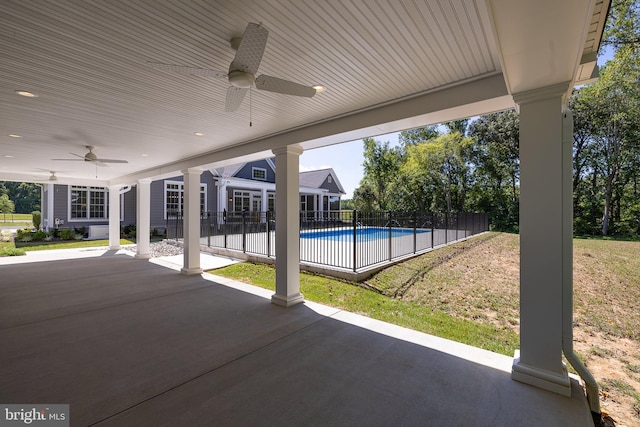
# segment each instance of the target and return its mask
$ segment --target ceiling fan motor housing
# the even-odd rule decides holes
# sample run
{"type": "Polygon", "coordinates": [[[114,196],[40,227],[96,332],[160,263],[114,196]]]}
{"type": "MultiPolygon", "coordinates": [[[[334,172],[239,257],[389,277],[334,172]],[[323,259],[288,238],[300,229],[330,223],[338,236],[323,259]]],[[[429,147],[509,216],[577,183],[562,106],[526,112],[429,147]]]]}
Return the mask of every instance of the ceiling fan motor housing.
{"type": "Polygon", "coordinates": [[[255,80],[255,76],[247,72],[242,71],[238,70],[230,71],[228,77],[229,83],[235,87],[246,89],[250,88],[253,84],[255,80]]]}

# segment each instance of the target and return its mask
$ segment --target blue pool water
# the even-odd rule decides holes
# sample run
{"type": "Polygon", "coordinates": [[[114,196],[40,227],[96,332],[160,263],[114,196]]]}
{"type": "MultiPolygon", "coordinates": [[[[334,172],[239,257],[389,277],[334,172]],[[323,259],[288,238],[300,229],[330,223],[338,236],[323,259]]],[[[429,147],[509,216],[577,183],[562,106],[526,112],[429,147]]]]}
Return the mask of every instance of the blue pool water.
{"type": "MultiPolygon", "coordinates": [[[[340,241],[353,241],[353,228],[341,228],[343,229],[317,230],[306,231],[300,234],[301,239],[314,239],[340,241]]],[[[358,242],[364,242],[382,239],[388,239],[389,235],[389,228],[383,227],[360,227],[356,229],[356,238],[358,242]]],[[[391,228],[391,234],[392,238],[411,235],[415,230],[406,228],[391,228]]],[[[416,229],[417,234],[427,233],[431,231],[427,229],[416,229]]]]}

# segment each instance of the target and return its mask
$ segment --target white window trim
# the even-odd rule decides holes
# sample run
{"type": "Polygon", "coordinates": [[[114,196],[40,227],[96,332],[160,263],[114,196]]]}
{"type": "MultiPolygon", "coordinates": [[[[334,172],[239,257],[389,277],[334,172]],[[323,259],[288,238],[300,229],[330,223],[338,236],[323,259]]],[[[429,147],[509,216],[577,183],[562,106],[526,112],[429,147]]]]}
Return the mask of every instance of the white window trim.
{"type": "Polygon", "coordinates": [[[266,168],[252,167],[252,179],[262,181],[266,181],[267,179],[267,170],[266,168]],[[254,175],[257,171],[261,171],[264,172],[264,178],[258,178],[254,175]]]}
{"type": "MultiPolygon", "coordinates": [[[[108,221],[109,207],[109,192],[108,188],[102,187],[96,187],[102,190],[91,189],[93,186],[85,186],[67,185],[67,222],[81,223],[96,222],[101,222],[108,221]],[[103,217],[89,218],[71,218],[71,193],[73,187],[79,187],[85,189],[89,193],[92,191],[103,191],[105,199],[105,213],[103,217]]],[[[87,194],[87,215],[90,211],[90,196],[91,195],[87,194]]]]}
{"type": "MultiPolygon", "coordinates": [[[[179,206],[179,210],[184,211],[183,207],[181,204],[184,197],[184,181],[179,181],[165,180],[163,190],[163,217],[166,221],[167,217],[167,185],[178,185],[177,189],[171,191],[176,191],[181,194],[178,200],[179,206]]],[[[204,212],[207,212],[208,206],[208,198],[207,183],[200,183],[200,194],[204,194],[204,204],[203,208],[204,212]]]]}

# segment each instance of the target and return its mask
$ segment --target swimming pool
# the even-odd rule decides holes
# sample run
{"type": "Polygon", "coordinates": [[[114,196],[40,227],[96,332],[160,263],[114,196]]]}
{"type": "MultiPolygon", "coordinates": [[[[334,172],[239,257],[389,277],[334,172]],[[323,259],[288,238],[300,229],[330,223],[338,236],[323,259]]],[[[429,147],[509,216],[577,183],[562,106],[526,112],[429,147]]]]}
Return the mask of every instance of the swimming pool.
{"type": "MultiPolygon", "coordinates": [[[[350,226],[349,228],[341,228],[305,231],[300,234],[300,239],[315,239],[337,241],[353,241],[354,230],[350,226]]],[[[385,227],[359,227],[355,229],[356,231],[356,240],[359,242],[366,242],[389,238],[389,228],[385,227]]],[[[391,238],[413,235],[414,229],[408,228],[391,228],[391,238]]],[[[432,230],[426,229],[416,229],[416,234],[428,233],[432,230]]]]}

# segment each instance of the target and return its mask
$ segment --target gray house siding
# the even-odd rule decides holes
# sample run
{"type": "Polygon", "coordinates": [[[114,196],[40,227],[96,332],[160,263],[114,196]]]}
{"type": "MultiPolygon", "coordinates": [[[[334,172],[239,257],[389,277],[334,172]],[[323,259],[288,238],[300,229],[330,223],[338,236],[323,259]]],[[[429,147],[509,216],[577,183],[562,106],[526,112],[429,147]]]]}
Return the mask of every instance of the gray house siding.
{"type": "Polygon", "coordinates": [[[340,194],[340,190],[338,186],[336,185],[334,176],[333,178],[332,176],[331,182],[329,182],[329,175],[323,182],[320,187],[321,188],[329,190],[330,193],[335,193],[340,194]]]}
{"type": "Polygon", "coordinates": [[[121,214],[123,211],[124,214],[121,219],[121,225],[131,225],[136,224],[136,206],[137,196],[136,187],[132,187],[128,192],[124,193],[121,199],[121,214]]]}
{"type": "Polygon", "coordinates": [[[247,163],[233,176],[237,178],[249,179],[253,179],[253,168],[260,168],[266,170],[266,180],[258,180],[265,182],[275,183],[275,173],[272,168],[268,161],[266,159],[247,163]]]}

